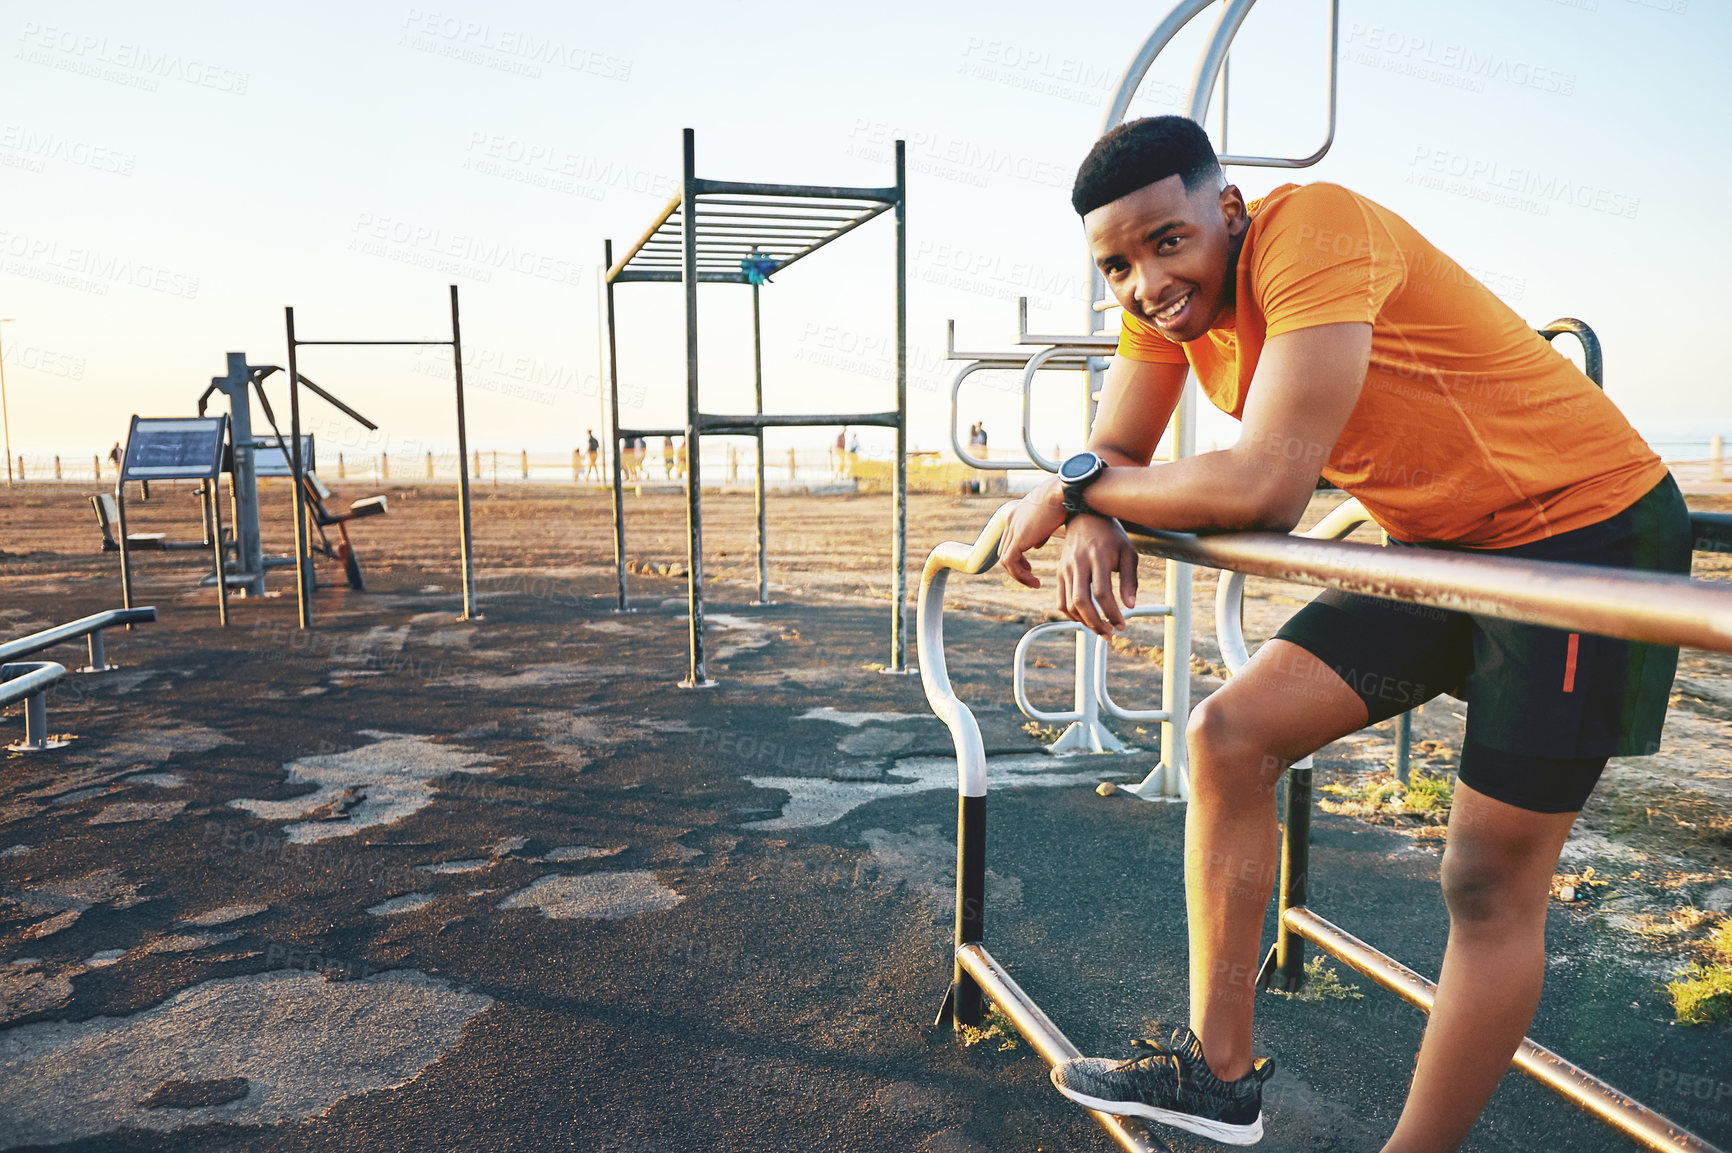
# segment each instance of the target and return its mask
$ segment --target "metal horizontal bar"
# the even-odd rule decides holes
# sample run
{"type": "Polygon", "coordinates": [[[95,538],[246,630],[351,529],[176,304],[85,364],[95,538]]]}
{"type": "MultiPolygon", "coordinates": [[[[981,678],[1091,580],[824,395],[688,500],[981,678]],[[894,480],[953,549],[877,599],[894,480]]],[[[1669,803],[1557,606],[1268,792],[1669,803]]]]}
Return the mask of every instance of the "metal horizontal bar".
{"type": "MultiPolygon", "coordinates": [[[[627,271],[610,277],[613,283],[643,282],[674,283],[682,282],[683,274],[677,271],[644,270],[646,271],[627,271]]],[[[705,272],[700,271],[697,278],[700,283],[734,283],[747,284],[750,280],[742,273],[705,272]]]]}
{"type": "Polygon", "coordinates": [[[618,434],[621,439],[641,437],[645,438],[683,436],[687,430],[683,427],[664,429],[633,429],[621,428],[618,434]]]}
{"type": "Polygon", "coordinates": [[[880,206],[877,210],[856,219],[845,226],[838,229],[830,236],[820,241],[796,256],[781,262],[780,270],[807,256],[870,220],[892,209],[895,204],[887,203],[880,206]]]}
{"type": "Polygon", "coordinates": [[[1420,548],[1391,549],[1367,544],[1318,541],[1271,532],[1226,533],[1207,537],[1153,530],[1125,523],[1135,548],[1142,554],[1542,626],[1660,644],[1732,653],[1732,584],[1710,584],[1675,575],[1420,548]]]}
{"type": "Polygon", "coordinates": [[[840,186],[777,184],[724,181],[698,178],[694,180],[694,193],[698,197],[720,194],[748,195],[764,197],[785,197],[840,200],[859,200],[895,204],[902,194],[901,189],[895,186],[877,188],[840,186]]]}
{"type": "Polygon", "coordinates": [[[453,341],[449,339],[439,340],[311,340],[297,339],[292,342],[297,346],[408,346],[453,345],[453,341]]]}
{"type": "Polygon", "coordinates": [[[712,202],[702,202],[696,216],[700,222],[706,218],[731,218],[764,219],[780,221],[807,221],[823,224],[839,223],[854,218],[855,212],[839,212],[832,215],[810,215],[790,213],[755,213],[707,210],[706,205],[712,202]]]}
{"type": "Polygon", "coordinates": [[[42,661],[38,662],[25,662],[0,666],[0,708],[41,693],[66,675],[66,670],[62,665],[53,662],[42,661]]]}
{"type": "Polygon", "coordinates": [[[80,639],[100,629],[155,621],[158,613],[154,607],[145,606],[131,609],[117,609],[94,614],[19,638],[0,645],[0,664],[61,644],[80,639]]]}
{"type": "Polygon", "coordinates": [[[1696,549],[1704,551],[1732,551],[1732,513],[1692,513],[1691,520],[1696,549]]]}
{"type": "Polygon", "coordinates": [[[1079,347],[1110,352],[1117,349],[1117,336],[1104,333],[1056,335],[1030,333],[1028,326],[1028,297],[1020,296],[1018,302],[1018,345],[1060,345],[1068,347],[1079,347]]]}
{"type": "Polygon", "coordinates": [[[681,206],[684,195],[683,190],[671,198],[656,217],[654,221],[614,264],[605,275],[605,280],[610,283],[616,281],[619,275],[648,240],[681,206]]]}
{"type": "Polygon", "coordinates": [[[902,415],[895,411],[884,412],[856,414],[756,414],[724,415],[700,413],[697,418],[698,428],[704,432],[739,429],[819,427],[850,425],[900,427],[902,415]]]}
{"type": "MultiPolygon", "coordinates": [[[[1530,1039],[1524,1038],[1511,1062],[1517,1069],[1592,1115],[1653,1150],[1719,1153],[1715,1146],[1530,1039]]],[[[1433,1006],[1436,985],[1303,906],[1288,909],[1282,919],[1289,929],[1429,1014],[1433,1006]]]]}
{"type": "MultiPolygon", "coordinates": [[[[956,949],[956,959],[1037,1053],[1051,1066],[1081,1056],[1080,1052],[998,962],[980,944],[968,944],[956,949]]],[[[1166,1147],[1148,1135],[1139,1122],[1088,1109],[1090,1114],[1121,1148],[1131,1153],[1154,1153],[1166,1147]]]]}

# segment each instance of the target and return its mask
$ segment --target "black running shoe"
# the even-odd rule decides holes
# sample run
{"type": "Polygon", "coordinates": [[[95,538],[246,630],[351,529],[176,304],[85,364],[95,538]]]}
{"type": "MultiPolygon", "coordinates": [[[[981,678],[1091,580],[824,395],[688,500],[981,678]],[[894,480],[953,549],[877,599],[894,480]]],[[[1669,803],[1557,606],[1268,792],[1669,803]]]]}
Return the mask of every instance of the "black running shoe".
{"type": "Polygon", "coordinates": [[[1274,1071],[1272,1059],[1255,1060],[1252,1071],[1234,1082],[1222,1082],[1206,1064],[1200,1042],[1188,1027],[1175,1028],[1168,1046],[1152,1039],[1137,1039],[1134,1044],[1148,1051],[1123,1062],[1104,1058],[1076,1058],[1057,1065],[1051,1071],[1051,1081],[1062,1094],[1085,1107],[1116,1115],[1139,1117],[1178,1127],[1223,1143],[1246,1145],[1261,1140],[1261,1088],[1274,1071]]]}

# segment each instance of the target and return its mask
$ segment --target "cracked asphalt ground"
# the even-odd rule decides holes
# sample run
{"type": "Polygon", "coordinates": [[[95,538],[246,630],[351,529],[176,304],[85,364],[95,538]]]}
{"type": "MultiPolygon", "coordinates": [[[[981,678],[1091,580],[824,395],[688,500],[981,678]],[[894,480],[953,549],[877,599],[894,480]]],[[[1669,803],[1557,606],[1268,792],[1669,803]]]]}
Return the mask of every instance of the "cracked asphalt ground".
{"type": "MultiPolygon", "coordinates": [[[[710,606],[713,690],[684,691],[683,580],[634,575],[632,614],[613,613],[605,501],[596,495],[477,494],[483,621],[459,622],[443,497],[415,492],[360,534],[374,592],[320,591],[312,633],[295,630],[293,596],[233,601],[234,626],[223,632],[187,558],[147,559],[140,600],[161,607],[161,621],[107,638],[120,672],[67,680],[49,702],[51,727],[78,735],[67,749],[0,760],[0,1147],[102,1150],[919,1150],[1101,1150],[1105,1135],[1051,1089],[1028,1047],[962,1046],[931,1023],[947,980],[955,805],[952,751],[915,678],[880,674],[888,650],[882,562],[886,500],[772,503],[778,605],[755,609],[743,583],[718,583],[710,606]]],[[[1142,776],[1152,756],[1050,759],[1026,733],[1009,696],[1008,658],[1027,621],[993,600],[996,578],[953,582],[968,610],[948,617],[950,668],[995,754],[989,814],[987,945],[1084,1051],[1115,1053],[1185,1007],[1181,807],[1095,795],[1097,781],[1142,776]]],[[[1625,964],[1599,924],[1560,905],[1549,922],[1551,970],[1534,1037],[1722,1145],[1732,1145],[1732,1051],[1725,1028],[1674,1028],[1651,966],[1625,964]]],[[[1337,965],[1360,998],[1261,1001],[1258,1045],[1280,1065],[1266,1097],[1267,1150],[1376,1150],[1394,1123],[1423,1022],[1419,1014],[1337,965]]],[[[1321,811],[1314,820],[1312,905],[1361,937],[1434,976],[1445,939],[1435,845],[1321,811]]],[[[75,492],[41,485],[5,505],[0,601],[5,637],[118,604],[112,559],[92,553],[75,492]]],[[[1468,1149],[1626,1149],[1629,1143],[1513,1074],[1472,1136],[1468,1149]]],[[[916,500],[910,568],[939,538],[972,536],[992,501],[916,500]]],[[[722,499],[707,539],[725,578],[747,574],[749,498],[722,499]]],[[[677,559],[678,501],[643,498],[629,505],[641,559],[677,559]]],[[[1114,661],[1116,699],[1140,704],[1159,693],[1154,664],[1114,661]]],[[[1054,703],[1067,696],[1066,645],[1056,642],[1030,683],[1054,703]]],[[[1363,742],[1325,752],[1324,767],[1379,756],[1363,742]]],[[[16,709],[0,722],[0,738],[22,735],[16,709]]],[[[1175,1151],[1211,1143],[1167,1132],[1175,1151]]]]}

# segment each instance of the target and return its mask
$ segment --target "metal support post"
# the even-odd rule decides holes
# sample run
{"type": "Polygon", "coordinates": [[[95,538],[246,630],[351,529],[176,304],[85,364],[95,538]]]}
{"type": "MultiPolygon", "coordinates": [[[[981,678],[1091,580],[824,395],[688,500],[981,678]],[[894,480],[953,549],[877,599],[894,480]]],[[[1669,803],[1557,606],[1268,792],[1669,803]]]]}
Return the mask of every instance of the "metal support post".
{"type": "MultiPolygon", "coordinates": [[[[985,796],[958,795],[958,817],[957,898],[954,942],[957,949],[982,942],[984,938],[984,885],[986,829],[985,796]]],[[[983,1015],[982,996],[979,984],[964,968],[959,960],[953,963],[953,980],[948,1000],[954,1027],[979,1027],[983,1015]]]]}
{"type": "Polygon", "coordinates": [[[1410,770],[1413,714],[1411,710],[1401,714],[1398,720],[1395,764],[1394,769],[1396,778],[1404,785],[1408,783],[1410,770]]]}
{"type": "Polygon", "coordinates": [[[291,427],[289,450],[292,477],[298,612],[298,625],[302,630],[311,627],[312,567],[307,523],[309,514],[304,487],[304,462],[302,458],[299,400],[298,344],[296,339],[293,307],[285,307],[291,427]]]}
{"type": "Polygon", "coordinates": [[[227,627],[229,623],[226,564],[220,510],[220,472],[202,484],[210,518],[215,579],[218,599],[219,622],[222,627],[227,627]]]}
{"type": "Polygon", "coordinates": [[[98,673],[112,671],[114,667],[106,663],[105,646],[102,630],[98,629],[93,631],[87,635],[88,666],[80,672],[98,673]]]}
{"type": "Polygon", "coordinates": [[[905,141],[897,139],[895,149],[896,199],[894,208],[896,261],[896,408],[897,416],[893,491],[894,525],[890,672],[906,673],[905,647],[907,488],[907,292],[906,157],[905,141]]]}
{"type": "Polygon", "coordinates": [[[627,611],[627,588],[622,488],[623,482],[617,361],[616,319],[613,283],[606,271],[612,267],[612,241],[604,239],[604,260],[602,273],[605,320],[605,340],[604,353],[607,364],[609,397],[611,461],[611,484],[614,548],[616,567],[616,611],[627,611]]]}
{"type": "MultiPolygon", "coordinates": [[[[471,506],[469,481],[460,467],[459,476],[461,559],[463,574],[463,611],[461,620],[480,619],[476,595],[472,543],[471,506]]],[[[466,422],[460,326],[458,285],[452,284],[450,290],[451,320],[458,447],[458,455],[461,462],[467,448],[466,422]]]]}
{"type": "Polygon", "coordinates": [[[707,676],[704,646],[702,547],[698,375],[697,289],[698,279],[697,221],[694,130],[688,128],[683,131],[683,175],[681,209],[682,233],[682,276],[685,299],[687,379],[686,414],[688,547],[689,670],[687,678],[680,683],[681,687],[696,688],[715,684],[707,676]]]}
{"type": "MultiPolygon", "coordinates": [[[[754,605],[770,605],[767,577],[767,524],[764,459],[764,430],[760,428],[755,432],[756,454],[755,483],[754,489],[756,519],[755,523],[758,576],[758,594],[754,605]]],[[[755,402],[754,412],[760,415],[764,413],[761,337],[760,287],[756,282],[752,287],[755,402]]]]}
{"type": "Polygon", "coordinates": [[[1304,941],[1285,921],[1288,909],[1304,907],[1307,903],[1308,862],[1313,780],[1313,760],[1308,756],[1292,765],[1285,777],[1285,799],[1280,858],[1276,939],[1265,959],[1258,976],[1257,987],[1262,988],[1272,985],[1286,992],[1297,992],[1303,983],[1304,941]]]}

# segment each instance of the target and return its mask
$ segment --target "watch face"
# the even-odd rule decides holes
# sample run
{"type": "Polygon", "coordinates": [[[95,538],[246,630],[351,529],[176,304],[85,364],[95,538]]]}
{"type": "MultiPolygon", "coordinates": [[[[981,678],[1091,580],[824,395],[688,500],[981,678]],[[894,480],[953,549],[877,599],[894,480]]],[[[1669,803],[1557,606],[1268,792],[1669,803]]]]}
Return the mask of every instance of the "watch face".
{"type": "Polygon", "coordinates": [[[1059,476],[1064,482],[1074,482],[1084,479],[1095,469],[1099,458],[1094,453],[1081,453],[1066,459],[1060,467],[1059,476]]]}

